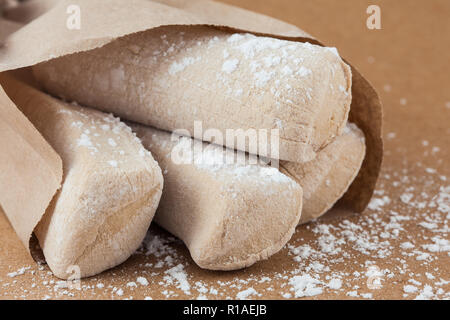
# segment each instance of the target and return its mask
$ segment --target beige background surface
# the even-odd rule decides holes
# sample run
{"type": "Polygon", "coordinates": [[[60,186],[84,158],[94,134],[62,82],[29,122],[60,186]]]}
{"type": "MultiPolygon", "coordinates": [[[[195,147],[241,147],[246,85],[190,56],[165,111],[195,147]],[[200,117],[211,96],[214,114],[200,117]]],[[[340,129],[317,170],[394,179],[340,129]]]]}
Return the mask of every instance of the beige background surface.
{"type": "Polygon", "coordinates": [[[81,290],[64,288],[45,266],[39,268],[28,255],[3,214],[0,215],[0,299],[49,299],[86,298],[90,299],[195,298],[221,299],[238,297],[280,299],[314,293],[312,299],[349,298],[373,298],[378,299],[401,298],[450,298],[450,261],[449,252],[450,160],[450,104],[448,55],[450,44],[446,39],[450,33],[450,3],[445,0],[426,1],[422,0],[378,1],[382,14],[382,30],[367,30],[365,22],[367,18],[366,7],[373,2],[362,0],[297,0],[233,1],[226,2],[269,15],[297,25],[329,45],[338,47],[340,53],[362,72],[378,90],[384,105],[385,119],[384,125],[385,159],[375,195],[369,207],[363,214],[340,219],[325,219],[298,228],[293,238],[282,251],[270,259],[245,270],[230,272],[210,272],[199,269],[192,261],[183,245],[156,227],[151,228],[151,233],[141,249],[125,263],[96,277],[81,281],[81,290]],[[370,286],[372,279],[380,279],[381,289],[370,286]],[[146,285],[138,282],[137,277],[144,277],[150,282],[146,285]],[[308,287],[303,291],[302,284],[308,283],[308,287]]]}

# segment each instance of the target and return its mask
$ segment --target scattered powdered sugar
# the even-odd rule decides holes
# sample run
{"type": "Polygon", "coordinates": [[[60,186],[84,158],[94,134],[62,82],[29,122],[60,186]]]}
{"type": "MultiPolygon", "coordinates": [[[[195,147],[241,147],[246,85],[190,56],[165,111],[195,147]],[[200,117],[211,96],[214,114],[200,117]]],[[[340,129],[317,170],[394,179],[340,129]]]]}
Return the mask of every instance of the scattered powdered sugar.
{"type": "Polygon", "coordinates": [[[237,59],[231,59],[225,61],[222,66],[222,71],[227,73],[229,74],[235,71],[236,70],[239,63],[239,60],[237,59]]]}
{"type": "Polygon", "coordinates": [[[116,147],[117,145],[117,144],[113,138],[108,138],[108,144],[113,147],[116,147]]]}
{"type": "Polygon", "coordinates": [[[358,297],[358,295],[357,291],[350,291],[346,293],[347,296],[352,297],[358,297]]]}
{"type": "Polygon", "coordinates": [[[435,236],[430,239],[434,242],[430,244],[426,244],[422,245],[422,248],[427,250],[431,252],[446,252],[450,251],[450,241],[446,239],[444,239],[439,236],[435,236]]]}
{"type": "Polygon", "coordinates": [[[337,290],[341,288],[342,286],[342,280],[340,279],[333,279],[329,281],[328,286],[331,289],[337,290]]]}
{"type": "Polygon", "coordinates": [[[119,296],[123,296],[124,292],[123,289],[119,288],[121,289],[116,290],[116,294],[119,296]]]}
{"type": "Polygon", "coordinates": [[[401,201],[407,204],[413,197],[413,194],[409,193],[403,193],[400,197],[401,201]]]}
{"type": "Polygon", "coordinates": [[[404,288],[404,292],[406,293],[410,293],[417,292],[418,288],[416,286],[410,285],[405,285],[404,288]]]}
{"type": "Polygon", "coordinates": [[[24,273],[32,267],[23,267],[19,269],[18,270],[7,274],[9,276],[7,277],[13,278],[17,276],[19,276],[24,274],[26,274],[24,273]]]}
{"type": "Polygon", "coordinates": [[[404,242],[400,244],[400,247],[403,249],[411,249],[415,247],[412,243],[408,241],[409,242],[404,242]]]}
{"type": "Polygon", "coordinates": [[[433,288],[429,285],[425,285],[423,289],[421,290],[419,295],[414,299],[419,300],[427,300],[432,299],[436,296],[435,295],[433,292],[433,288]]]}
{"type": "Polygon", "coordinates": [[[241,291],[237,293],[236,298],[240,300],[244,300],[249,299],[250,296],[254,295],[258,295],[257,291],[253,288],[248,288],[248,289],[241,291]]]}
{"type": "Polygon", "coordinates": [[[138,277],[136,281],[141,285],[146,286],[150,283],[148,281],[145,277],[139,276],[141,277],[138,277]]]}
{"type": "Polygon", "coordinates": [[[313,73],[312,72],[311,70],[306,68],[302,66],[301,66],[297,72],[296,71],[296,75],[303,77],[305,77],[313,73]]]}
{"type": "Polygon", "coordinates": [[[371,293],[365,293],[361,294],[361,297],[367,299],[371,299],[373,298],[373,294],[371,293]]]}
{"type": "Polygon", "coordinates": [[[296,298],[313,296],[321,294],[323,292],[323,288],[316,286],[323,283],[307,274],[299,276],[295,276],[289,279],[289,283],[292,287],[291,291],[294,291],[294,295],[296,298]]]}
{"type": "Polygon", "coordinates": [[[272,72],[264,70],[261,70],[254,73],[254,77],[255,83],[257,87],[262,87],[266,85],[266,83],[272,79],[274,75],[274,72],[272,72]]]}
{"type": "Polygon", "coordinates": [[[87,134],[83,133],[77,141],[77,145],[80,146],[91,147],[93,146],[92,142],[90,138],[87,134]]]}
{"type": "Polygon", "coordinates": [[[240,38],[236,41],[236,36],[232,35],[228,38],[228,42],[235,43],[233,42],[241,42],[237,45],[237,49],[241,51],[244,55],[246,59],[252,59],[259,53],[268,49],[274,50],[278,49],[283,46],[289,42],[284,42],[273,38],[263,37],[257,37],[253,35],[249,34],[245,34],[240,38]]]}
{"type": "MultiPolygon", "coordinates": [[[[209,71],[207,77],[215,76],[216,80],[203,84],[199,83],[205,90],[220,91],[236,100],[257,93],[267,89],[277,101],[277,105],[285,104],[292,105],[313,101],[316,95],[311,81],[315,62],[318,56],[322,56],[333,75],[340,70],[339,65],[342,61],[336,48],[326,48],[308,43],[296,42],[267,37],[257,36],[247,33],[223,35],[217,36],[210,35],[195,41],[186,40],[181,34],[171,34],[162,38],[162,43],[165,50],[154,52],[152,58],[157,59],[152,61],[168,64],[168,75],[179,77],[179,72],[184,72],[182,79],[189,79],[193,77],[189,72],[191,66],[197,70],[201,67],[205,69],[199,62],[206,66],[209,71]],[[243,74],[247,74],[252,81],[244,83],[234,74],[237,69],[243,74]],[[208,53],[214,52],[212,60],[198,47],[208,48],[208,53]],[[180,52],[185,53],[189,56],[180,56],[180,52]],[[296,85],[300,80],[303,85],[296,85]],[[331,52],[333,57],[326,53],[331,52]]],[[[333,87],[331,89],[338,95],[348,95],[347,88],[343,88],[342,93],[333,87]]],[[[166,86],[166,80],[161,80],[161,85],[166,86]]]]}
{"type": "MultiPolygon", "coordinates": [[[[104,152],[104,147],[112,148],[111,152],[118,156],[125,157],[131,155],[120,148],[125,146],[121,140],[123,136],[128,137],[122,141],[134,141],[136,148],[143,148],[139,141],[131,131],[129,127],[111,114],[106,114],[78,106],[74,101],[58,110],[57,114],[71,122],[71,129],[72,127],[75,135],[78,130],[79,136],[71,147],[75,150],[71,150],[76,152],[75,148],[85,148],[89,150],[89,154],[99,159],[110,153],[110,152],[104,152]]],[[[104,159],[110,166],[116,167],[120,161],[104,159]]],[[[143,152],[144,156],[148,155],[148,152],[143,152]]]]}
{"type": "Polygon", "coordinates": [[[168,72],[169,72],[170,75],[174,75],[181,71],[182,71],[187,67],[195,63],[195,62],[200,60],[200,57],[196,58],[188,57],[186,57],[181,60],[182,61],[177,62],[173,62],[169,68],[168,72]]]}
{"type": "Polygon", "coordinates": [[[391,201],[391,200],[388,196],[384,196],[381,198],[377,198],[375,195],[371,200],[368,206],[369,209],[374,210],[382,210],[382,207],[390,203],[391,201]]]}
{"type": "Polygon", "coordinates": [[[184,267],[182,264],[178,264],[178,265],[164,272],[167,274],[177,282],[177,288],[181,289],[185,294],[190,295],[190,285],[187,279],[188,276],[184,269],[184,267]]]}

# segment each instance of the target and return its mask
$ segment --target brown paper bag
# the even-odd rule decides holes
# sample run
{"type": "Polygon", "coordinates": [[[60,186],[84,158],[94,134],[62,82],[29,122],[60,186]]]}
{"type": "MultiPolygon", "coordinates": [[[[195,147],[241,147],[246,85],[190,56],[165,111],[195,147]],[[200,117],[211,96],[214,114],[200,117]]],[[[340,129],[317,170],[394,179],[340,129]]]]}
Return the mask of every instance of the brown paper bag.
{"type": "MultiPolygon", "coordinates": [[[[245,32],[294,41],[306,41],[320,46],[320,42],[296,27],[269,17],[219,3],[203,0],[160,0],[156,1],[142,0],[62,0],[58,2],[47,12],[41,15],[44,5],[39,6],[38,0],[34,0],[36,13],[29,7],[22,12],[27,12],[27,16],[20,18],[20,9],[16,9],[15,21],[27,22],[32,17],[38,17],[9,35],[0,48],[0,72],[25,67],[68,54],[95,49],[125,35],[165,25],[210,25],[236,32],[245,32]]],[[[14,228],[23,242],[27,246],[32,230],[44,213],[52,195],[57,191],[61,177],[61,163],[58,157],[32,126],[20,113],[6,96],[5,92],[0,91],[0,140],[3,151],[0,157],[0,171],[2,175],[0,181],[0,202],[14,228]],[[30,202],[30,193],[36,198],[30,202]],[[20,190],[28,190],[21,194],[20,190]]],[[[365,134],[367,151],[361,170],[345,195],[327,215],[342,214],[363,211],[371,198],[380,169],[383,149],[381,135],[382,113],[380,101],[372,85],[352,66],[353,77],[352,102],[349,120],[357,124],[365,134]]],[[[0,21],[0,30],[4,30],[7,23],[0,21]]]]}

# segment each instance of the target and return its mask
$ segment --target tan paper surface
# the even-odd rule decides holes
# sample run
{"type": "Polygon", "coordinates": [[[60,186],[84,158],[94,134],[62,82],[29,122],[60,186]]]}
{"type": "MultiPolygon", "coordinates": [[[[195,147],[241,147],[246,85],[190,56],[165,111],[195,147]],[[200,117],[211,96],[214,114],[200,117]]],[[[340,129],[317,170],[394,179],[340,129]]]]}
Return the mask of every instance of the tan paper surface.
{"type": "MultiPolygon", "coordinates": [[[[64,0],[59,2],[49,11],[9,35],[0,49],[0,71],[4,71],[28,66],[64,55],[93,49],[104,45],[119,37],[132,33],[146,30],[163,25],[212,25],[234,31],[243,31],[295,41],[305,41],[321,44],[303,31],[296,27],[269,17],[214,2],[201,0],[184,0],[164,1],[132,0],[128,1],[116,0],[64,0]],[[75,4],[80,7],[81,19],[81,28],[73,30],[66,27],[68,17],[67,6],[75,4]]],[[[35,132],[29,135],[29,147],[48,164],[47,171],[39,169],[36,160],[22,157],[21,161],[34,171],[22,170],[13,177],[21,180],[26,186],[31,181],[30,187],[39,181],[40,187],[24,194],[14,193],[10,186],[14,180],[0,179],[0,189],[7,191],[2,197],[10,200],[1,200],[4,209],[22,241],[28,239],[30,232],[43,214],[48,203],[48,194],[54,194],[59,184],[61,169],[57,164],[59,159],[57,155],[49,156],[49,145],[35,132]],[[43,198],[44,191],[48,192],[45,199],[37,198],[32,207],[29,194],[43,198]],[[14,201],[28,208],[18,208],[5,204],[14,201]],[[34,219],[29,219],[30,212],[27,210],[32,210],[34,219]]],[[[342,208],[333,211],[340,213],[352,211],[361,212],[367,205],[373,192],[380,168],[382,156],[381,123],[381,106],[377,94],[370,84],[353,67],[353,99],[350,116],[350,120],[356,123],[365,133],[367,144],[367,154],[360,173],[340,203],[342,208]]],[[[27,129],[32,132],[31,124],[22,118],[23,123],[13,126],[9,135],[0,128],[0,140],[6,155],[23,143],[20,133],[27,129]]],[[[1,91],[0,96],[0,116],[2,120],[14,117],[19,117],[20,113],[1,91]]],[[[0,171],[9,173],[19,154],[12,154],[0,162],[0,171]]]]}
{"type": "Polygon", "coordinates": [[[33,231],[60,185],[62,178],[62,162],[59,156],[50,146],[22,113],[16,107],[0,86],[0,144],[2,148],[0,155],[0,202],[9,220],[25,247],[29,250],[29,243],[33,231]]]}

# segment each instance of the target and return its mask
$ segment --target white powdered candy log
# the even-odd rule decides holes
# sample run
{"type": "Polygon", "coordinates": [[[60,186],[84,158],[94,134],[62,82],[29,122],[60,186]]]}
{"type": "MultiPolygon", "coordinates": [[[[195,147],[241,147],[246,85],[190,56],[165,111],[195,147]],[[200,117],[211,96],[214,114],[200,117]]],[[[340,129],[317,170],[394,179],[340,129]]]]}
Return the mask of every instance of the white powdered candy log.
{"type": "Polygon", "coordinates": [[[300,224],[305,223],[320,216],[330,209],[342,196],[347,190],[357,175],[360,169],[365,156],[365,141],[363,132],[354,124],[348,123],[343,134],[318,153],[314,160],[306,163],[280,162],[280,170],[294,179],[303,187],[303,209],[300,224]]]}
{"type": "Polygon", "coordinates": [[[79,269],[81,277],[91,276],[122,263],[136,250],[142,241],[153,217],[161,196],[163,180],[160,168],[151,155],[133,134],[130,128],[116,118],[97,111],[63,103],[24,85],[18,90],[9,90],[8,94],[61,157],[63,162],[64,175],[62,187],[55,196],[35,231],[47,263],[55,275],[61,278],[76,276],[79,269]]]}
{"type": "MultiPolygon", "coordinates": [[[[122,37],[98,49],[65,56],[34,66],[34,74],[48,92],[82,104],[118,115],[126,119],[169,131],[182,128],[187,130],[199,140],[212,141],[194,130],[194,120],[202,121],[203,130],[210,128],[219,129],[225,138],[226,129],[266,129],[280,129],[279,159],[301,162],[313,160],[315,153],[341,134],[347,119],[351,101],[351,69],[339,56],[335,48],[326,48],[314,45],[246,34],[231,34],[213,27],[199,26],[167,26],[122,37]]],[[[277,153],[269,153],[272,147],[276,148],[277,141],[254,152],[249,143],[236,146],[233,138],[222,142],[230,148],[243,150],[278,159],[277,153]]]]}
{"type": "Polygon", "coordinates": [[[226,162],[225,157],[238,157],[241,161],[249,158],[243,153],[184,137],[172,141],[169,133],[146,127],[138,125],[132,127],[144,144],[152,153],[162,168],[165,184],[162,198],[154,220],[164,228],[184,241],[188,248],[194,261],[202,268],[214,270],[233,270],[249,266],[258,261],[267,258],[281,249],[291,237],[300,218],[302,203],[302,189],[296,182],[276,169],[268,166],[238,162],[226,162]]]}

